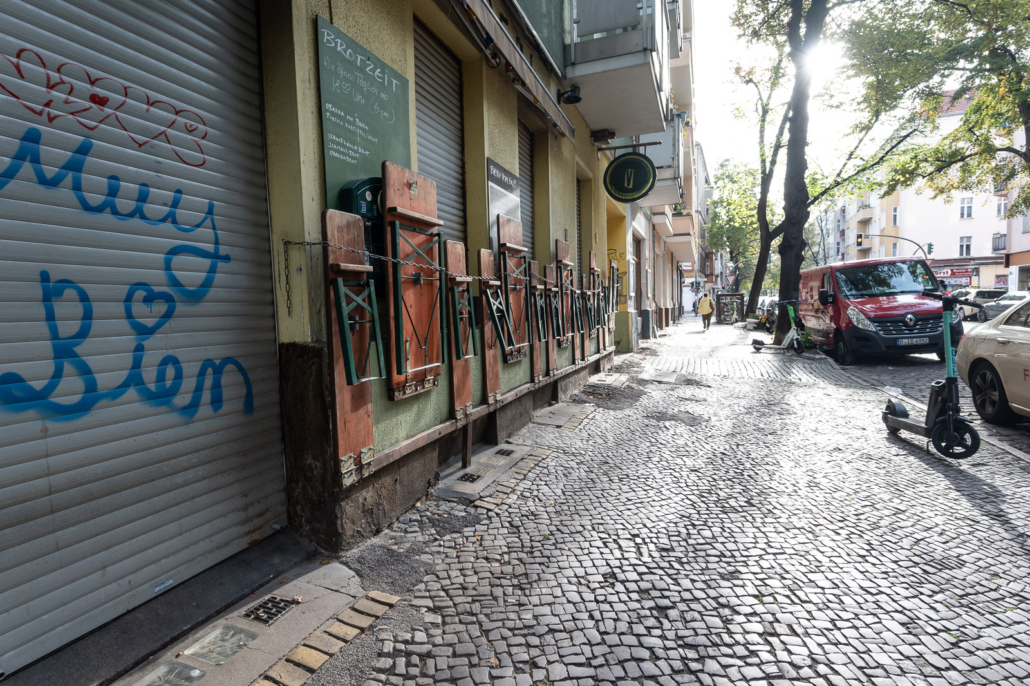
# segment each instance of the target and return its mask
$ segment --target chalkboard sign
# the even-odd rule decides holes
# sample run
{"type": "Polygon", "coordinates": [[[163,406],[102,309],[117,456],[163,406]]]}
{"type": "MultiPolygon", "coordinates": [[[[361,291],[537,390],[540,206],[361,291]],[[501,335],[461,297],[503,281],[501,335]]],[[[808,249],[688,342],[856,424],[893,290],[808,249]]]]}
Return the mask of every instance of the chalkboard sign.
{"type": "Polygon", "coordinates": [[[344,185],[363,178],[381,176],[381,164],[385,159],[410,169],[409,90],[408,80],[323,18],[317,17],[317,30],[320,92],[327,209],[339,209],[339,192],[344,185]]]}

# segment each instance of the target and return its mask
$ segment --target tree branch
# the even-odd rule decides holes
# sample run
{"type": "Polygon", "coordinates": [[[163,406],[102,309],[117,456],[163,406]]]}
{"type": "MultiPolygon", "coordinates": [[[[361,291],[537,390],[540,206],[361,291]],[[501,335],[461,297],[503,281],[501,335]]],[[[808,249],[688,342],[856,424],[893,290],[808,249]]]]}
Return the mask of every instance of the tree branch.
{"type": "Polygon", "coordinates": [[[875,168],[881,164],[899,147],[912,136],[915,135],[918,129],[913,129],[904,135],[898,138],[893,144],[888,147],[873,161],[861,166],[851,174],[845,177],[837,179],[822,190],[809,200],[807,207],[810,207],[830,192],[843,185],[855,178],[875,168]]]}

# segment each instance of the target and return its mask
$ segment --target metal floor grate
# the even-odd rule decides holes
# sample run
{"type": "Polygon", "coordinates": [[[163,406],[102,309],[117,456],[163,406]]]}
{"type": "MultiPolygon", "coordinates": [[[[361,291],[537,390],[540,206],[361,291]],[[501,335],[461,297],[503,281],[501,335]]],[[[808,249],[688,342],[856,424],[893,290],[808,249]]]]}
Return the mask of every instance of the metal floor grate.
{"type": "Polygon", "coordinates": [[[243,612],[243,617],[267,625],[272,624],[296,606],[296,602],[272,595],[243,612]]]}
{"type": "Polygon", "coordinates": [[[466,473],[458,478],[458,482],[459,481],[470,483],[474,483],[480,479],[481,475],[470,473],[466,473]]]}
{"type": "Polygon", "coordinates": [[[513,455],[515,451],[511,449],[499,449],[495,451],[495,455],[496,454],[504,456],[508,456],[513,455]]]}

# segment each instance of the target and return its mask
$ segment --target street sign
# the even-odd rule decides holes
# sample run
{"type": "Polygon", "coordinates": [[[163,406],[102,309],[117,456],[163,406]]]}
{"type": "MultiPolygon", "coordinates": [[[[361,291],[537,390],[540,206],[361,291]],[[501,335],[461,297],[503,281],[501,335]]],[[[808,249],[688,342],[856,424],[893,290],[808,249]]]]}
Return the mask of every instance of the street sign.
{"type": "Polygon", "coordinates": [[[654,164],[644,153],[630,152],[618,156],[608,165],[603,177],[603,181],[606,192],[615,200],[625,203],[636,202],[649,194],[653,188],[656,180],[656,169],[654,164]]]}

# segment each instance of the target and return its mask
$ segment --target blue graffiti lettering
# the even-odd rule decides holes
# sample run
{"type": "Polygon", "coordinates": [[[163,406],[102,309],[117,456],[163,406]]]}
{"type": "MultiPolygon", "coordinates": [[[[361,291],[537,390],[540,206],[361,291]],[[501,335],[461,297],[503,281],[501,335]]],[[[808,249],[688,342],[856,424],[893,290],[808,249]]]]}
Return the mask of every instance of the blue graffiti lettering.
{"type": "Polygon", "coordinates": [[[93,147],[93,141],[85,137],[82,141],[52,176],[48,176],[41,162],[42,134],[37,128],[28,128],[22,136],[19,145],[7,166],[0,174],[0,192],[8,185],[27,163],[30,167],[38,184],[47,188],[58,188],[66,179],[71,178],[71,188],[82,210],[92,214],[109,214],[120,220],[138,219],[152,226],[167,224],[184,233],[191,233],[206,226],[213,232],[213,251],[186,244],[176,245],[166,252],[164,260],[165,275],[169,285],[179,296],[187,300],[200,301],[208,294],[215,278],[219,264],[230,262],[230,256],[219,252],[220,243],[215,221],[215,203],[209,200],[207,210],[197,224],[187,225],[180,223],[178,215],[183,193],[177,188],[168,207],[159,219],[147,217],[146,210],[151,188],[146,184],[139,184],[132,208],[126,212],[120,211],[116,202],[121,191],[121,181],[117,175],[107,177],[107,191],[100,203],[92,203],[82,188],[82,177],[84,166],[93,147]],[[186,286],[174,271],[172,262],[180,254],[208,261],[208,268],[199,286],[192,288],[186,286]]]}
{"type": "MultiPolygon", "coordinates": [[[[53,361],[53,369],[48,380],[38,389],[16,372],[0,373],[0,410],[15,412],[33,411],[44,417],[72,419],[90,411],[100,402],[116,400],[132,389],[145,403],[167,407],[191,420],[202,406],[208,375],[211,379],[209,395],[212,410],[219,413],[223,406],[222,376],[231,366],[244,381],[243,413],[252,415],[254,407],[252,384],[243,364],[232,356],[217,362],[209,358],[201,362],[190,399],[183,406],[175,403],[184,383],[183,365],[175,355],[164,355],[154,369],[153,385],[147,384],[143,373],[147,341],[172,320],[178,306],[174,293],[158,290],[143,282],[134,283],[128,289],[123,301],[125,321],[136,337],[130,367],[123,381],[110,390],[102,391],[90,365],[79,355],[78,348],[89,338],[93,324],[93,305],[86,290],[69,279],[52,280],[49,271],[40,271],[42,301],[53,361]],[[81,309],[77,330],[69,336],[60,336],[54,304],[67,293],[74,294],[81,309]],[[66,403],[52,399],[69,368],[83,387],[80,396],[66,403]],[[153,323],[138,320],[133,310],[137,295],[143,295],[137,303],[153,313],[155,304],[160,308],[153,323]]],[[[152,219],[146,215],[150,190],[146,184],[139,184],[132,208],[124,213],[116,204],[121,188],[119,177],[112,175],[107,178],[107,193],[100,202],[92,203],[82,189],[82,172],[93,146],[92,141],[85,137],[64,163],[50,176],[43,167],[40,156],[41,132],[31,127],[23,134],[17,150],[0,176],[0,191],[4,190],[27,163],[40,186],[57,189],[66,179],[71,179],[71,188],[82,210],[91,214],[108,214],[120,220],[136,219],[151,225],[169,225],[181,232],[190,233],[207,226],[213,232],[213,250],[186,244],[175,245],[164,254],[164,270],[170,289],[181,298],[198,303],[207,296],[216,278],[218,265],[230,262],[229,255],[221,253],[215,221],[215,203],[209,200],[206,213],[198,223],[186,226],[180,223],[178,213],[183,194],[176,189],[169,206],[160,219],[152,219]],[[208,261],[208,268],[198,287],[187,287],[173,270],[174,259],[180,256],[208,261]]]]}

